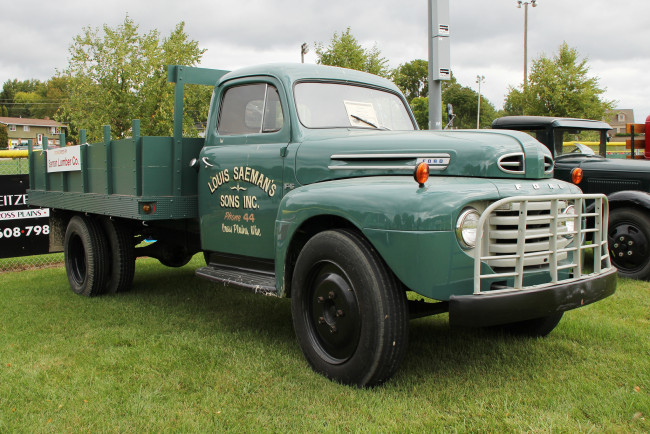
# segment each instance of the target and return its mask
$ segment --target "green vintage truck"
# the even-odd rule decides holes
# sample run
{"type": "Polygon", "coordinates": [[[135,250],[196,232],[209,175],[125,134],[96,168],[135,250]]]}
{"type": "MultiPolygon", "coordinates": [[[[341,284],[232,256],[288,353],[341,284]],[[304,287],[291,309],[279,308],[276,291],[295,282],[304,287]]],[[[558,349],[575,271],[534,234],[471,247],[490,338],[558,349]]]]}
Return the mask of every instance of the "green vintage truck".
{"type": "Polygon", "coordinates": [[[203,252],[207,265],[196,270],[197,276],[264,295],[290,297],[294,327],[301,350],[314,370],[338,382],[362,386],[380,385],[395,373],[406,351],[409,318],[448,312],[451,325],[501,328],[534,336],[545,336],[556,326],[565,311],[600,300],[615,292],[616,273],[609,260],[606,234],[608,207],[604,194],[583,195],[577,186],[551,178],[553,159],[548,149],[525,133],[510,131],[419,131],[408,104],[396,86],[383,78],[356,71],[316,65],[279,64],[253,67],[231,72],[172,66],[168,78],[177,86],[173,137],[142,137],[134,120],[132,137],[113,141],[106,126],[103,142],[52,150],[30,150],[30,203],[51,209],[51,245],[64,251],[68,280],[74,292],[88,296],[129,290],[137,256],[153,256],[169,267],[184,265],[196,252],[203,252]],[[189,83],[215,85],[205,139],[182,137],[183,85],[189,83]],[[594,212],[586,212],[585,201],[595,201],[594,212]],[[157,240],[140,248],[144,239],[157,240]]]}

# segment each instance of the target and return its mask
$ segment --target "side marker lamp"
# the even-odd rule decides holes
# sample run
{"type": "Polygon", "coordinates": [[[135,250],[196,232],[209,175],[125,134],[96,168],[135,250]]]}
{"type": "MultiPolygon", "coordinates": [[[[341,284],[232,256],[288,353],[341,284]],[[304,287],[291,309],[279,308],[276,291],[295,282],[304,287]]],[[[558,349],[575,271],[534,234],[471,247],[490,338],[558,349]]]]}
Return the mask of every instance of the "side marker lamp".
{"type": "Polygon", "coordinates": [[[423,188],[425,183],[429,177],[429,166],[427,163],[421,162],[415,168],[413,176],[416,182],[418,182],[420,188],[423,188]]]}

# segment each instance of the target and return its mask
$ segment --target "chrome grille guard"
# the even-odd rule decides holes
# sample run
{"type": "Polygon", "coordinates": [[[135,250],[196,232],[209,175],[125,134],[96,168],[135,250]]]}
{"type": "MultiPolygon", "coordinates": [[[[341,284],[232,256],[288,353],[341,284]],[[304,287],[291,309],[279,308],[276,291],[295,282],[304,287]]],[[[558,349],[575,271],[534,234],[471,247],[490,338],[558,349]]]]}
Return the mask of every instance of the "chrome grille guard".
{"type": "Polygon", "coordinates": [[[538,288],[577,280],[607,272],[612,269],[607,243],[608,203],[606,196],[599,194],[558,195],[510,197],[493,203],[481,214],[477,229],[477,242],[474,252],[474,294],[492,294],[538,288]],[[528,286],[523,285],[525,273],[547,271],[551,279],[547,283],[528,286]],[[496,278],[513,284],[481,291],[481,281],[496,278]],[[593,271],[587,272],[583,266],[586,250],[593,250],[593,271]],[[585,212],[586,201],[594,201],[594,212],[585,212]],[[574,206],[575,214],[560,213],[570,205],[574,206]],[[488,264],[490,272],[481,273],[482,264],[488,264]],[[564,277],[560,277],[561,270],[567,270],[564,277]],[[585,240],[590,233],[590,244],[585,240]]]}

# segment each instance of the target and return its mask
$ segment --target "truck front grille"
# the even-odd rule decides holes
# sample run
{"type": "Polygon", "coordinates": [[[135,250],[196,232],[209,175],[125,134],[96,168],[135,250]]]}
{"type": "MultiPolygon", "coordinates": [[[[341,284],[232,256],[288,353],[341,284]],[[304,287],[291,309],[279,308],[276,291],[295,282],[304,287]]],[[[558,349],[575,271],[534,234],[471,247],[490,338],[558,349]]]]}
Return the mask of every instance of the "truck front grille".
{"type": "Polygon", "coordinates": [[[527,272],[545,272],[548,276],[547,282],[533,286],[539,287],[582,278],[588,275],[599,274],[611,268],[607,246],[607,224],[608,214],[607,197],[599,194],[585,195],[564,195],[513,197],[495,202],[486,209],[479,221],[477,231],[477,245],[475,249],[475,269],[474,294],[527,289],[524,285],[524,278],[527,272]],[[593,266],[585,267],[583,263],[587,251],[593,251],[593,266]],[[585,201],[594,201],[595,207],[593,212],[585,212],[585,201]],[[574,214],[568,214],[564,211],[572,205],[574,214]],[[491,284],[486,279],[499,284],[491,284]],[[489,266],[489,272],[483,265],[489,266]]]}

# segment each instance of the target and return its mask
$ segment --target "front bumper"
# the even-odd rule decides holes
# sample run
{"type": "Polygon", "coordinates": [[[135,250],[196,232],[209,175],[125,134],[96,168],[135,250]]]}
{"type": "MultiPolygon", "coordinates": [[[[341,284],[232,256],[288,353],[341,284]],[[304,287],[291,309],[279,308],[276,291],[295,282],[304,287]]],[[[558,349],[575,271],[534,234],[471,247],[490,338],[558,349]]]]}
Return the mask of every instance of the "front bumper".
{"type": "Polygon", "coordinates": [[[615,292],[617,280],[616,269],[612,269],[593,277],[537,289],[521,290],[491,294],[484,292],[474,295],[452,296],[449,301],[449,318],[451,326],[461,326],[484,327],[517,322],[546,316],[580,307],[608,297],[615,292]]]}

